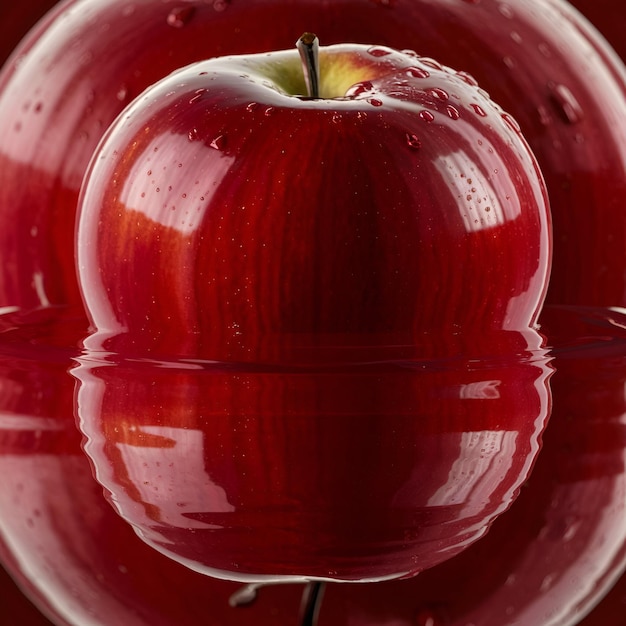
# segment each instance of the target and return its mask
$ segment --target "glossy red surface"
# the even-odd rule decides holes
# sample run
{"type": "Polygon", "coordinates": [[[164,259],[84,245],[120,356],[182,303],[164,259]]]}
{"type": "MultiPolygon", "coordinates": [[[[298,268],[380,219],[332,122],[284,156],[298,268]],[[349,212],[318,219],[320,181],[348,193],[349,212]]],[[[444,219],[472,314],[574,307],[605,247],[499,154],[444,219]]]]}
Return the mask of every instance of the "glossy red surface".
{"type": "MultiPolygon", "coordinates": [[[[545,330],[559,347],[554,382],[554,413],[536,468],[522,494],[485,537],[458,556],[413,579],[401,582],[328,587],[321,617],[323,626],[351,623],[358,626],[451,623],[501,626],[521,618],[547,625],[577,624],[624,570],[624,373],[623,320],[618,313],[608,311],[569,316],[563,313],[544,316],[545,330]]],[[[417,48],[450,64],[471,69],[498,100],[519,119],[543,165],[555,209],[558,280],[553,282],[550,298],[562,302],[624,304],[623,234],[619,215],[623,192],[622,67],[605,65],[606,49],[578,22],[574,26],[546,7],[562,3],[534,2],[352,2],[329,7],[303,0],[297,7],[319,33],[318,23],[343,41],[378,31],[377,43],[417,48]],[[422,12],[429,26],[416,41],[414,30],[422,12]],[[450,48],[460,31],[468,48],[450,48]],[[357,19],[345,20],[343,5],[351,11],[357,19]],[[437,12],[448,26],[437,30],[437,12]],[[560,57],[555,50],[568,50],[568,62],[560,57]]],[[[229,625],[292,624],[300,603],[298,585],[263,589],[253,607],[232,610],[226,600],[239,586],[196,574],[147,547],[105,501],[80,447],[81,439],[75,427],[69,356],[47,362],[56,352],[41,345],[50,339],[50,325],[20,334],[18,343],[2,344],[0,456],[0,536],[6,547],[3,562],[57,624],[229,625]]],[[[141,15],[142,4],[93,3],[88,13],[68,15],[55,32],[50,79],[38,80],[48,44],[24,61],[0,110],[18,111],[19,119],[0,115],[2,212],[12,228],[0,228],[2,243],[1,305],[30,306],[51,302],[78,301],[70,254],[74,204],[87,157],[113,112],[167,65],[150,63],[149,47],[140,35],[145,25],[165,55],[208,53],[189,35],[205,14],[216,26],[215,37],[203,37],[211,47],[232,36],[234,23],[244,36],[248,27],[238,11],[253,4],[235,0],[196,6],[196,11],[176,13],[179,27],[163,25],[175,3],[162,3],[164,13],[152,21],[141,15]],[[124,18],[114,28],[125,45],[112,53],[104,38],[112,23],[106,16],[124,18]],[[84,143],[65,145],[55,120],[64,120],[72,138],[84,143]],[[79,37],[71,25],[74,19],[91,27],[79,37]],[[97,78],[107,76],[116,89],[101,88],[97,78]],[[63,155],[56,157],[43,147],[55,145],[63,155]],[[91,42],[91,35],[104,39],[99,50],[91,42]],[[126,83],[115,77],[126,67],[126,83]],[[71,85],[61,78],[67,70],[71,85]]],[[[621,624],[619,585],[584,623],[621,624]]],[[[294,23],[286,18],[290,9],[283,4],[271,18],[286,26],[274,48],[292,45],[294,23]]],[[[263,45],[262,39],[243,36],[236,45],[263,45]]],[[[3,316],[3,332],[24,323],[3,316]]],[[[263,22],[255,11],[255,29],[263,22]]],[[[67,334],[57,342],[67,347],[67,334]]]]}
{"type": "Polygon", "coordinates": [[[462,75],[434,67],[432,61],[377,46],[325,47],[321,65],[346,67],[345,90],[356,82],[364,86],[336,99],[303,100],[266,85],[275,73],[301,69],[297,52],[214,60],[186,67],[145,92],[109,130],[84,181],[77,231],[77,262],[84,301],[98,334],[90,339],[89,347],[145,357],[152,354],[252,363],[334,363],[338,360],[377,361],[401,357],[430,358],[509,355],[526,346],[521,334],[533,328],[546,290],[550,252],[549,219],[542,179],[523,139],[505,115],[462,75]],[[417,149],[406,137],[419,138],[417,149]]]}
{"type": "Polygon", "coordinates": [[[86,451],[115,509],[156,549],[203,573],[236,580],[284,579],[301,577],[364,581],[412,575],[452,557],[482,536],[493,519],[511,505],[534,463],[549,404],[547,359],[529,353],[524,357],[480,364],[460,359],[448,365],[409,363],[299,369],[258,370],[232,367],[144,364],[99,364],[85,357],[85,363],[73,372],[78,379],[77,408],[86,451]]]}
{"type": "MultiPolygon", "coordinates": [[[[495,522],[487,535],[456,557],[409,580],[382,583],[329,585],[325,593],[319,626],[413,624],[418,617],[426,624],[467,624],[507,626],[513,623],[576,624],[605,593],[624,567],[625,459],[623,416],[625,412],[624,317],[611,311],[572,311],[556,309],[543,318],[558,346],[552,380],[554,409],[536,465],[519,498],[495,522]]],[[[286,585],[261,589],[256,604],[232,609],[227,600],[241,585],[197,574],[148,547],[106,501],[81,448],[81,437],[75,425],[70,354],[46,347],[52,334],[50,322],[43,333],[40,319],[37,330],[15,327],[2,333],[2,404],[0,438],[0,537],[6,549],[3,562],[58,624],[147,625],[182,626],[197,624],[210,626],[295,624],[302,586],[286,585]],[[34,357],[49,349],[47,364],[34,357]]],[[[128,430],[119,432],[112,449],[129,459],[133,452],[128,430]]],[[[56,321],[58,342],[66,346],[73,333],[56,321]]],[[[148,514],[158,512],[159,499],[151,498],[144,508],[148,514]]],[[[206,457],[207,466],[217,470],[219,455],[206,457]]],[[[153,400],[166,399],[165,389],[153,400]]]]}
{"type": "Polygon", "coordinates": [[[73,223],[79,185],[94,147],[111,121],[133,97],[168,72],[190,62],[215,55],[288,48],[305,26],[319,34],[325,44],[354,41],[412,48],[456,68],[470,71],[501,105],[519,121],[540,162],[548,184],[555,224],[555,272],[548,298],[553,302],[592,305],[623,305],[625,300],[624,272],[612,269],[623,265],[626,235],[621,208],[624,195],[624,74],[622,65],[607,64],[604,43],[559,0],[528,0],[465,2],[459,0],[398,2],[343,0],[329,5],[313,0],[294,2],[267,0],[240,0],[190,3],[181,18],[179,1],[140,0],[130,5],[120,0],[76,0],[67,13],[36,40],[25,44],[15,65],[8,66],[0,77],[0,213],[8,226],[0,228],[1,267],[0,305],[30,308],[48,303],[80,302],[75,277],[73,255],[73,223]],[[112,32],[119,45],[109,46],[112,32]]]}
{"type": "MultiPolygon", "coordinates": [[[[15,340],[3,344],[0,370],[2,410],[0,414],[0,541],[3,563],[55,624],[81,626],[85,624],[126,625],[240,624],[239,615],[228,606],[228,598],[240,585],[216,582],[171,561],[143,543],[104,499],[101,486],[93,479],[90,465],[81,448],[81,436],[76,426],[73,407],[74,379],[68,374],[71,352],[57,348],[48,351],[48,360],[42,360],[52,334],[50,325],[46,324],[44,340],[37,331],[25,342],[26,335],[9,332],[15,340]]],[[[287,591],[264,623],[281,623],[281,611],[285,611],[283,623],[288,623],[297,612],[300,592],[294,588],[292,595],[287,591]]],[[[73,323],[60,325],[61,342],[78,335],[73,323]]]]}

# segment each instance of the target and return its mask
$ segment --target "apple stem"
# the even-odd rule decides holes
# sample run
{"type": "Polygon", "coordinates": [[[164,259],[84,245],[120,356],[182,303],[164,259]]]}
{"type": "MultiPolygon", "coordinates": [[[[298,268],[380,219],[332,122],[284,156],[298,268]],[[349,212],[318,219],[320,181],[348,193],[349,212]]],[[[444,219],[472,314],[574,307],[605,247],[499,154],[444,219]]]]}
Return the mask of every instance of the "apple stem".
{"type": "MultiPolygon", "coordinates": [[[[325,583],[318,581],[312,581],[307,583],[303,592],[301,606],[299,626],[316,626],[321,604],[323,594],[325,587],[325,583]]],[[[229,605],[234,608],[238,608],[251,605],[256,601],[259,590],[267,586],[282,584],[291,584],[290,581],[279,580],[281,581],[264,582],[260,583],[249,583],[230,596],[229,605]]]]}
{"type": "Polygon", "coordinates": [[[300,626],[316,626],[322,598],[325,587],[325,583],[318,581],[308,582],[305,588],[302,599],[301,615],[300,626]]]}
{"type": "Polygon", "coordinates": [[[306,32],[297,40],[296,45],[301,59],[304,76],[309,98],[316,99],[320,97],[319,85],[320,81],[319,54],[319,41],[316,35],[312,33],[306,32]]]}

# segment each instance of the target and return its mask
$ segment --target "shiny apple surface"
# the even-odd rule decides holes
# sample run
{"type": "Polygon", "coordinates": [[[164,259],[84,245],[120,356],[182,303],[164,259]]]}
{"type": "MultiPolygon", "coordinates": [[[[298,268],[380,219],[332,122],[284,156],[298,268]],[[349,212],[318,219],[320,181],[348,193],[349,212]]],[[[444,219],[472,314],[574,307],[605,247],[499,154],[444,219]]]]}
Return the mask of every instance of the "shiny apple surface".
{"type": "Polygon", "coordinates": [[[607,58],[605,43],[564,1],[548,0],[410,2],[340,1],[330,5],[313,0],[295,3],[276,0],[197,1],[186,3],[183,11],[178,1],[77,0],[69,3],[63,17],[23,44],[16,59],[0,75],[0,204],[4,221],[0,230],[0,305],[30,308],[46,304],[81,303],[73,264],[73,226],[79,187],[92,152],[107,127],[129,102],[152,83],[185,64],[218,55],[288,49],[305,26],[321,35],[324,45],[351,41],[411,49],[471,74],[519,122],[546,176],[555,222],[555,270],[548,297],[551,302],[587,305],[616,306],[625,303],[624,274],[613,268],[622,267],[626,247],[621,206],[626,189],[624,174],[624,68],[607,58]],[[113,32],[119,45],[111,49],[110,38],[113,32]],[[590,220],[589,206],[598,207],[590,220]]]}
{"type": "Polygon", "coordinates": [[[108,129],[83,182],[77,226],[77,264],[84,301],[96,333],[88,346],[141,357],[153,355],[254,363],[333,362],[341,350],[357,361],[381,361],[401,355],[413,358],[474,357],[508,351],[494,343],[525,344],[520,334],[532,331],[546,291],[550,258],[550,223],[541,173],[513,121],[465,76],[421,57],[379,46],[348,45],[321,47],[322,98],[307,98],[296,49],[260,55],[224,57],[188,66],[150,88],[108,129]]]}
{"type": "Polygon", "coordinates": [[[136,362],[112,364],[87,354],[72,374],[78,379],[77,408],[86,451],[113,506],[150,546],[204,574],[244,581],[319,579],[361,581],[406,577],[445,561],[481,537],[494,519],[511,505],[534,462],[549,408],[548,360],[538,352],[479,364],[458,359],[448,363],[401,363],[318,368],[246,368],[227,365],[136,362]]]}
{"type": "MultiPolygon", "coordinates": [[[[138,434],[127,427],[112,433],[110,447],[123,469],[140,458],[157,472],[143,485],[137,473],[127,472],[116,512],[92,473],[93,468],[84,452],[74,398],[76,379],[68,370],[80,368],[100,390],[109,388],[103,407],[130,407],[130,394],[113,394],[112,388],[141,389],[137,380],[115,376],[116,365],[86,364],[78,345],[87,331],[76,319],[70,323],[39,313],[36,317],[3,315],[0,337],[2,405],[0,506],[0,536],[4,547],[2,562],[55,624],[208,625],[296,623],[302,589],[300,584],[262,587],[250,606],[231,607],[229,600],[243,585],[199,574],[146,545],[119,514],[120,507],[153,520],[164,513],[177,523],[191,509],[179,506],[178,517],[163,507],[171,484],[161,458],[138,444],[163,444],[163,432],[138,434]],[[75,343],[76,349],[58,349],[75,343]]],[[[576,625],[604,596],[624,569],[625,457],[623,417],[625,410],[624,381],[625,321],[622,313],[608,310],[548,309],[541,319],[547,335],[552,337],[552,378],[553,413],[542,438],[542,450],[518,498],[495,520],[487,534],[457,556],[408,580],[365,584],[327,584],[319,617],[319,626],[353,623],[359,626],[424,623],[498,625],[525,623],[576,625]]],[[[176,395],[171,387],[155,385],[152,409],[176,395]]],[[[206,468],[225,469],[219,445],[212,445],[206,468]]],[[[216,395],[231,406],[246,404],[231,394],[216,395]]],[[[166,369],[160,371],[153,380],[165,381],[166,369]]],[[[248,443],[242,435],[237,446],[241,451],[248,443]]],[[[96,446],[87,444],[87,451],[95,455],[96,446]]],[[[493,392],[494,385],[486,385],[482,392],[493,392]]],[[[460,465],[448,477],[462,474],[460,465]]],[[[136,397],[146,399],[147,389],[136,397]]],[[[135,364],[145,371],[147,363],[135,364]]]]}
{"type": "MultiPolygon", "coordinates": [[[[1,315],[0,403],[0,465],[2,469],[0,484],[0,551],[3,564],[44,613],[57,625],[83,626],[87,624],[142,626],[241,623],[237,611],[232,618],[228,599],[240,586],[215,581],[192,571],[159,554],[139,539],[128,524],[119,517],[103,497],[102,487],[94,480],[89,462],[82,450],[82,436],[77,428],[73,404],[75,381],[68,373],[73,357],[78,356],[80,340],[86,331],[80,318],[69,312],[38,312],[32,316],[1,315]]],[[[300,591],[296,589],[291,593],[286,591],[277,612],[264,621],[270,625],[285,610],[284,623],[297,614],[300,591]]]]}

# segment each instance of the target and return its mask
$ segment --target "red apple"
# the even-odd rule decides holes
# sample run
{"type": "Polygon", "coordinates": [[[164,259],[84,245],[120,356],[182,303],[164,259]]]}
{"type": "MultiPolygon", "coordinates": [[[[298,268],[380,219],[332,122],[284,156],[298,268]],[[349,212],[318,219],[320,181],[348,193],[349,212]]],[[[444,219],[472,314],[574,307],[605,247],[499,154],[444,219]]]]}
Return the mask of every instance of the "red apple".
{"type": "Polygon", "coordinates": [[[555,265],[549,298],[552,302],[619,305],[625,301],[623,254],[626,244],[620,208],[625,186],[623,168],[625,145],[622,127],[625,114],[623,68],[607,61],[605,42],[562,0],[526,0],[466,2],[339,0],[330,5],[314,0],[249,0],[205,2],[138,0],[131,5],[124,0],[69,0],[62,15],[46,29],[27,39],[0,78],[0,306],[36,307],[50,303],[81,303],[75,279],[72,236],[77,195],[88,161],[103,132],[132,97],[169,72],[190,62],[218,55],[264,51],[289,47],[295,34],[307,27],[319,33],[325,43],[369,42],[401,48],[413,48],[448,65],[471,72],[491,95],[520,122],[547,179],[556,229],[555,265]],[[597,207],[593,220],[588,220],[589,206],[597,207]]]}
{"type": "Polygon", "coordinates": [[[59,0],[31,0],[27,2],[4,2],[0,8],[0,68],[27,32],[54,6],[58,4],[59,0]]]}
{"type": "Polygon", "coordinates": [[[446,365],[403,362],[370,365],[316,368],[255,368],[131,362],[112,365],[87,356],[73,374],[81,381],[76,402],[86,451],[114,507],[149,545],[204,574],[237,580],[323,579],[369,581],[409,576],[452,557],[482,536],[495,517],[509,507],[529,473],[539,448],[538,439],[547,418],[549,396],[546,381],[550,371],[539,355],[529,353],[524,357],[481,362],[460,359],[446,365]]]}
{"type": "Polygon", "coordinates": [[[527,347],[522,334],[532,330],[545,293],[549,264],[549,221],[542,181],[535,162],[513,121],[462,75],[413,54],[397,52],[381,46],[339,45],[320,49],[321,98],[308,98],[297,49],[269,54],[223,57],[185,67],[149,89],[110,127],[84,180],[77,231],[77,259],[83,298],[97,332],[88,346],[141,355],[156,354],[240,362],[309,363],[508,354],[527,347]]]}

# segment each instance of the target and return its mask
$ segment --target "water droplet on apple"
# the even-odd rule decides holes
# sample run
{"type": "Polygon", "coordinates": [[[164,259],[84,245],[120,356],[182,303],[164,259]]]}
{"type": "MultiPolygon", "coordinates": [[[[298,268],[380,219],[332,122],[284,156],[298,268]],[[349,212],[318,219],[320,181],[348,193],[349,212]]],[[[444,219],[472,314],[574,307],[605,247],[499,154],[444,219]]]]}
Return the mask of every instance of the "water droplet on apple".
{"type": "Polygon", "coordinates": [[[444,71],[444,67],[437,61],[436,60],[429,57],[421,57],[420,60],[422,64],[432,68],[440,71],[444,71]]]}
{"type": "Polygon", "coordinates": [[[192,128],[188,133],[188,137],[189,141],[194,141],[198,140],[199,136],[199,132],[196,128],[192,128]]]}
{"type": "Polygon", "coordinates": [[[543,126],[549,126],[551,123],[551,116],[547,108],[543,106],[539,106],[537,110],[539,121],[543,126]]]}
{"type": "Polygon", "coordinates": [[[189,100],[189,104],[192,104],[197,101],[201,99],[203,95],[206,91],[206,89],[202,88],[195,91],[195,95],[189,100]]]}
{"type": "Polygon", "coordinates": [[[478,82],[472,75],[465,71],[458,71],[460,72],[456,72],[456,75],[467,84],[471,86],[477,87],[478,86],[478,82]]]}
{"type": "Polygon", "coordinates": [[[372,90],[373,86],[371,82],[367,81],[357,83],[351,86],[346,93],[346,97],[356,97],[372,90]]]}
{"type": "Polygon", "coordinates": [[[434,121],[435,117],[434,117],[433,113],[427,110],[423,110],[419,112],[419,117],[423,120],[427,122],[431,122],[434,121]]]}
{"type": "Polygon", "coordinates": [[[167,18],[168,25],[177,28],[181,28],[190,22],[195,12],[195,7],[191,6],[187,6],[185,7],[178,7],[171,10],[167,18]]]}
{"type": "Polygon", "coordinates": [[[410,77],[417,78],[428,78],[431,74],[426,69],[419,67],[411,67],[407,69],[407,73],[410,77]]]}
{"type": "Polygon", "coordinates": [[[487,113],[485,111],[480,105],[476,103],[472,103],[471,106],[475,113],[481,117],[486,117],[487,113]]]}
{"type": "Polygon", "coordinates": [[[503,113],[502,118],[508,126],[514,130],[515,132],[519,133],[521,132],[521,128],[518,123],[517,120],[507,113],[503,113]]]}
{"type": "Polygon", "coordinates": [[[226,137],[223,135],[219,135],[211,141],[210,146],[211,147],[215,149],[220,151],[224,149],[226,145],[226,137]]]}
{"type": "Polygon", "coordinates": [[[259,104],[255,102],[250,102],[246,107],[246,111],[251,112],[252,112],[258,108],[259,106],[259,104]]]}
{"type": "Polygon", "coordinates": [[[378,46],[371,46],[367,51],[371,56],[378,57],[382,57],[391,54],[391,50],[387,48],[385,48],[378,46]]]}
{"type": "Polygon", "coordinates": [[[430,94],[436,99],[442,101],[447,101],[449,98],[449,94],[444,90],[440,88],[434,88],[430,89],[430,94]]]}
{"type": "Polygon", "coordinates": [[[415,134],[411,133],[406,133],[406,141],[409,148],[414,149],[419,149],[421,146],[421,142],[417,136],[415,134]]]}
{"type": "Polygon", "coordinates": [[[379,107],[383,105],[383,101],[377,98],[370,98],[366,101],[371,105],[377,107],[379,107]]]}
{"type": "Polygon", "coordinates": [[[265,108],[264,115],[267,117],[271,116],[274,112],[275,111],[274,107],[270,107],[272,106],[265,108]]]}
{"type": "Polygon", "coordinates": [[[510,56],[506,56],[504,57],[503,58],[503,62],[505,66],[509,69],[514,69],[517,64],[514,58],[510,56]]]}
{"type": "Polygon", "coordinates": [[[514,13],[512,8],[507,4],[505,3],[501,3],[498,7],[500,14],[509,19],[511,19],[514,17],[514,13]]]}
{"type": "Polygon", "coordinates": [[[454,120],[458,120],[460,117],[460,113],[458,109],[454,106],[452,105],[447,105],[446,108],[446,113],[450,119],[454,120]]]}
{"type": "Polygon", "coordinates": [[[523,40],[522,36],[516,31],[512,31],[510,34],[511,39],[516,43],[521,44],[523,40]]]}
{"type": "Polygon", "coordinates": [[[356,115],[358,120],[365,120],[367,117],[367,113],[363,111],[358,111],[356,115]]]}
{"type": "Polygon", "coordinates": [[[552,56],[552,52],[549,45],[545,42],[543,42],[538,44],[538,49],[539,51],[543,56],[547,58],[551,58],[552,56]]]}
{"type": "Polygon", "coordinates": [[[118,90],[116,95],[118,100],[121,102],[123,102],[127,100],[129,95],[129,90],[127,86],[126,85],[122,85],[118,90]]]}
{"type": "Polygon", "coordinates": [[[213,4],[213,9],[217,12],[222,12],[226,10],[230,4],[230,0],[215,0],[213,4]]]}
{"type": "Polygon", "coordinates": [[[565,85],[561,84],[550,83],[548,86],[550,93],[550,101],[561,119],[565,122],[573,125],[581,121],[584,116],[583,110],[573,93],[565,85]]]}

